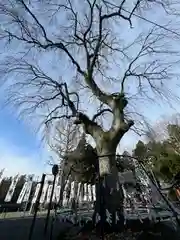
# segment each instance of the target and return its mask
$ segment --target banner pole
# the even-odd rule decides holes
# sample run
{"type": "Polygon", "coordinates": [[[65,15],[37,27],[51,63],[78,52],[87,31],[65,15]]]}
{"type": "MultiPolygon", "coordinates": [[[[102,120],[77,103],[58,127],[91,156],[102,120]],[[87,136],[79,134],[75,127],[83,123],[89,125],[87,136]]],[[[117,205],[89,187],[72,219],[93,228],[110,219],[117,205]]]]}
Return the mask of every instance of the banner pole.
{"type": "Polygon", "coordinates": [[[39,205],[40,199],[42,192],[45,180],[46,174],[43,174],[41,180],[40,184],[41,182],[41,184],[38,195],[35,205],[35,209],[34,207],[35,210],[33,218],[30,229],[28,240],[31,240],[32,238],[32,236],[33,232],[36,219],[37,215],[37,213],[39,205]]]}

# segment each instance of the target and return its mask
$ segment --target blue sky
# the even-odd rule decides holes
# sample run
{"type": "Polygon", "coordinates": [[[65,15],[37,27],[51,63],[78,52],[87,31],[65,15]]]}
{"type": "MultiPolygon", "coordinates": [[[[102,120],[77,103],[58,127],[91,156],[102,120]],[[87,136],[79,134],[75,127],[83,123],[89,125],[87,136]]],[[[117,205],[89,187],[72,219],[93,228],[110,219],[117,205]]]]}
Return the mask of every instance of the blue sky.
{"type": "MultiPolygon", "coordinates": [[[[41,173],[46,171],[50,171],[48,166],[47,166],[46,162],[51,154],[47,149],[42,143],[38,137],[32,129],[32,126],[29,125],[27,121],[18,120],[17,116],[8,108],[4,108],[0,110],[0,169],[6,168],[5,175],[13,175],[19,172],[22,173],[34,173],[39,176],[41,173]]],[[[141,112],[149,119],[150,124],[155,124],[157,120],[162,119],[164,115],[167,117],[180,110],[178,104],[174,105],[174,109],[172,109],[166,105],[158,106],[152,103],[151,105],[145,104],[144,103],[135,107],[140,107],[141,112]]],[[[65,61],[60,64],[57,64],[57,54],[49,55],[47,59],[46,53],[44,57],[47,61],[43,61],[44,68],[48,70],[49,62],[54,61],[57,65],[51,73],[56,77],[59,73],[58,71],[61,65],[60,71],[62,76],[70,79],[70,75],[68,69],[69,66],[64,67],[63,65],[65,61]]],[[[120,144],[121,151],[126,150],[131,150],[134,145],[138,141],[139,137],[134,135],[130,130],[123,138],[120,144]]],[[[142,30],[146,28],[146,25],[144,25],[136,19],[132,22],[139,27],[138,30],[142,30]]],[[[131,40],[131,36],[136,30],[136,28],[128,30],[125,36],[127,40],[131,40]]],[[[154,12],[153,20],[160,23],[160,18],[162,22],[162,17],[159,13],[158,15],[154,12]]],[[[2,106],[4,99],[2,94],[0,97],[0,107],[2,106]]],[[[150,20],[152,16],[148,15],[150,20]]],[[[179,94],[178,89],[176,94],[179,94]]],[[[176,90],[175,88],[171,90],[176,90]]]]}
{"type": "MultiPolygon", "coordinates": [[[[9,108],[3,108],[0,112],[0,165],[0,169],[5,168],[5,175],[14,175],[18,173],[32,173],[40,176],[44,172],[50,172],[50,169],[46,162],[49,158],[50,154],[45,147],[38,137],[34,132],[30,130],[30,127],[26,121],[19,120],[10,110],[9,108]]],[[[149,119],[153,123],[160,119],[163,114],[169,116],[177,111],[166,107],[158,108],[160,107],[151,108],[151,115],[148,108],[145,113],[149,119]]],[[[120,144],[121,151],[127,150],[131,150],[132,148],[138,140],[139,136],[134,135],[131,131],[125,135],[120,144]]]]}
{"type": "Polygon", "coordinates": [[[49,154],[43,146],[42,142],[38,139],[37,135],[30,130],[30,126],[27,125],[25,121],[20,120],[11,112],[9,108],[4,108],[0,110],[0,153],[1,151],[0,158],[0,169],[5,168],[5,175],[13,175],[18,173],[33,173],[37,175],[41,175],[43,171],[47,171],[46,160],[47,162],[49,154]]]}

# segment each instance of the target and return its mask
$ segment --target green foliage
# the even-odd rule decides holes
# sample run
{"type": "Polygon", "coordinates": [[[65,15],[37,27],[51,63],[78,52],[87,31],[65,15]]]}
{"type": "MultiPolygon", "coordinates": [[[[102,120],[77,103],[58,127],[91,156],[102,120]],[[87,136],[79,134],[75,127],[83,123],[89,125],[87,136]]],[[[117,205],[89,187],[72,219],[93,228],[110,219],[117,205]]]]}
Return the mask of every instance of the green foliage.
{"type": "Polygon", "coordinates": [[[75,150],[69,152],[65,155],[64,160],[65,160],[64,173],[66,176],[71,170],[71,176],[74,180],[82,182],[88,182],[93,183],[95,180],[96,176],[97,160],[97,156],[96,149],[95,149],[89,144],[87,142],[84,134],[83,134],[75,150]]]}
{"type": "Polygon", "coordinates": [[[134,156],[139,158],[140,160],[144,158],[145,156],[146,158],[147,150],[147,146],[141,141],[140,141],[136,144],[136,148],[134,150],[134,156]]]}
{"type": "MultiPolygon", "coordinates": [[[[97,177],[98,165],[98,157],[97,153],[96,148],[93,148],[86,140],[85,135],[82,135],[80,140],[75,150],[69,152],[65,155],[64,159],[65,163],[64,170],[64,174],[66,177],[71,170],[71,177],[75,180],[79,182],[86,183],[90,183],[94,184],[97,177]]],[[[123,159],[117,157],[116,161],[116,165],[119,171],[123,171],[125,168],[127,169],[131,168],[131,164],[128,163],[130,154],[126,151],[124,151],[123,155],[123,159]]]]}
{"type": "Polygon", "coordinates": [[[169,124],[167,127],[168,132],[169,136],[168,143],[169,141],[169,144],[171,147],[172,148],[178,153],[180,154],[180,126],[178,125],[173,124],[169,124]]]}
{"type": "Polygon", "coordinates": [[[176,173],[180,171],[180,126],[176,125],[168,125],[167,128],[168,133],[168,137],[166,140],[162,141],[149,141],[148,143],[144,143],[141,141],[138,142],[133,152],[133,155],[138,158],[138,159],[143,161],[146,166],[147,167],[151,169],[161,178],[166,181],[172,179],[172,178],[176,173]]]}

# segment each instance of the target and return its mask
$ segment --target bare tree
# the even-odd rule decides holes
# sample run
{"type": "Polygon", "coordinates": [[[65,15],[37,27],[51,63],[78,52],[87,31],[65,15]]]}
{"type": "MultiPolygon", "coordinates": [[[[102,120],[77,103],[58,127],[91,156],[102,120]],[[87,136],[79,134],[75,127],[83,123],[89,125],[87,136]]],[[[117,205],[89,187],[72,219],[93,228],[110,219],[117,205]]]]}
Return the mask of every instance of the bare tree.
{"type": "Polygon", "coordinates": [[[64,160],[63,159],[68,152],[72,151],[76,148],[78,140],[79,140],[80,136],[80,130],[78,126],[73,124],[74,123],[70,120],[63,120],[59,122],[56,122],[53,129],[54,132],[51,132],[47,134],[48,142],[48,144],[51,150],[57,155],[58,161],[64,160]]]}
{"type": "Polygon", "coordinates": [[[168,146],[173,149],[174,152],[179,155],[180,154],[180,150],[179,137],[180,136],[179,131],[180,122],[179,119],[179,114],[174,114],[170,116],[162,116],[162,118],[152,127],[152,131],[150,132],[148,132],[147,140],[153,141],[156,142],[165,142],[167,146],[168,146]],[[151,138],[149,137],[150,135],[151,137],[151,138]]]}
{"type": "Polygon", "coordinates": [[[1,26],[1,37],[2,43],[9,44],[7,53],[1,64],[1,75],[5,80],[9,79],[8,101],[19,107],[21,113],[32,114],[40,114],[45,125],[50,127],[55,120],[76,118],[74,123],[82,125],[85,133],[91,135],[96,143],[96,147],[99,158],[99,165],[100,175],[106,185],[106,200],[111,206],[105,205],[112,212],[122,204],[122,189],[116,190],[116,184],[118,179],[115,155],[117,146],[124,134],[132,128],[134,124],[133,118],[139,120],[137,108],[140,112],[139,104],[146,100],[151,101],[169,98],[172,85],[168,83],[174,78],[173,69],[177,55],[164,30],[156,26],[151,28],[148,24],[146,31],[142,34],[139,29],[135,32],[133,27],[134,15],[140,10],[153,8],[153,3],[162,5],[162,1],[139,0],[133,1],[123,0],[119,1],[93,0],[75,1],[77,0],[48,1],[2,0],[0,4],[1,26]],[[99,118],[104,114],[109,114],[103,126],[99,122],[99,118]],[[74,90],[74,85],[78,86],[78,92],[74,90]],[[49,70],[52,65],[53,72],[49,70]],[[82,91],[87,94],[82,96],[82,91]]]}
{"type": "Polygon", "coordinates": [[[63,118],[61,121],[57,121],[55,124],[54,128],[52,130],[55,132],[51,132],[47,135],[48,139],[48,144],[51,150],[55,153],[60,166],[60,183],[61,187],[60,198],[60,202],[62,202],[63,193],[65,185],[65,182],[72,173],[72,168],[75,163],[74,161],[71,165],[67,159],[67,154],[73,151],[76,147],[80,137],[80,131],[79,126],[72,124],[74,123],[70,120],[66,121],[63,118]]]}

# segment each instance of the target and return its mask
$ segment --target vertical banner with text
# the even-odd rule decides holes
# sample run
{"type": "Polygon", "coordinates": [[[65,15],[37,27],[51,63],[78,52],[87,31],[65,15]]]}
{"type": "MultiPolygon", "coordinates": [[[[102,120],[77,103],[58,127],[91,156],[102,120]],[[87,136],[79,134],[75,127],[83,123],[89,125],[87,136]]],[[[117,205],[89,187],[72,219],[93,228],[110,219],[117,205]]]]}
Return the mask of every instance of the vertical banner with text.
{"type": "Polygon", "coordinates": [[[19,174],[17,174],[12,180],[11,184],[4,200],[6,202],[10,202],[13,196],[17,183],[19,179],[19,174]]]}
{"type": "Polygon", "coordinates": [[[32,201],[32,203],[36,203],[36,202],[40,188],[41,184],[39,182],[36,187],[36,188],[32,201]]]}
{"type": "Polygon", "coordinates": [[[22,203],[24,196],[26,192],[28,186],[28,182],[25,182],[21,191],[17,200],[17,204],[18,204],[22,203]]]}
{"type": "Polygon", "coordinates": [[[27,187],[23,200],[23,202],[28,202],[29,200],[30,195],[32,187],[33,182],[32,179],[28,181],[27,187]]]}
{"type": "Polygon", "coordinates": [[[1,184],[1,183],[3,179],[3,174],[5,169],[2,169],[0,172],[0,186],[1,184]]]}

